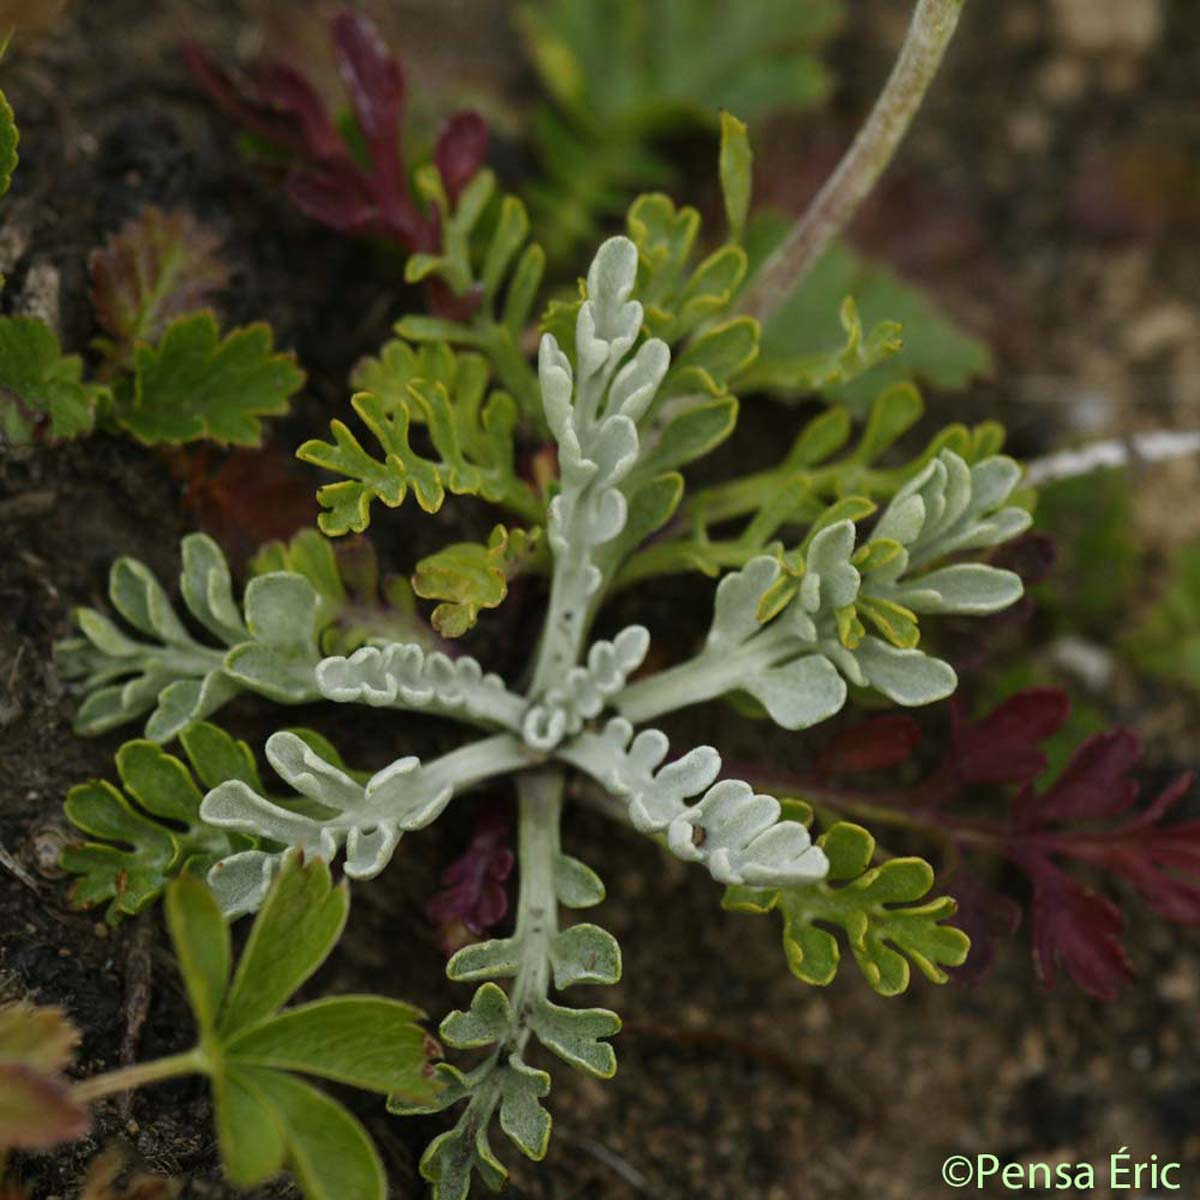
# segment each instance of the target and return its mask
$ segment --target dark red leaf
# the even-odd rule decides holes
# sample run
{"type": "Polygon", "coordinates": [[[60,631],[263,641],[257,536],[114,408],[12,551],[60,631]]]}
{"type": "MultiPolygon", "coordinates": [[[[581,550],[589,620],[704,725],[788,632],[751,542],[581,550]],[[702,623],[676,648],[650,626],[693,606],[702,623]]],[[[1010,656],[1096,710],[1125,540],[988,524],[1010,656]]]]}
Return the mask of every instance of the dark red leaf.
{"type": "Polygon", "coordinates": [[[426,916],[437,927],[439,944],[448,957],[463,944],[462,931],[479,938],[502,920],[508,911],[508,894],[505,886],[514,866],[514,855],[510,845],[512,824],[511,815],[506,807],[492,805],[479,809],[473,834],[466,851],[445,870],[440,878],[443,888],[431,897],[425,907],[426,916]]]}
{"type": "Polygon", "coordinates": [[[909,759],[921,741],[920,728],[912,717],[901,714],[889,714],[869,719],[842,731],[823,749],[815,765],[815,772],[825,776],[847,773],[879,770],[894,766],[909,759]]]}
{"type": "Polygon", "coordinates": [[[1132,975],[1121,940],[1124,924],[1120,911],[1106,898],[1084,887],[1043,857],[1028,855],[1020,862],[1033,881],[1032,946],[1036,970],[1045,987],[1053,987],[1060,966],[1082,990],[1100,999],[1113,1000],[1132,975]]]}
{"type": "Polygon", "coordinates": [[[1129,808],[1136,800],[1138,787],[1128,774],[1138,763],[1141,753],[1140,741],[1131,730],[1117,729],[1093,735],[1080,746],[1052,786],[1041,794],[1023,799],[1018,809],[1017,818],[1021,826],[1084,821],[1115,816],[1129,808]]]}
{"type": "Polygon", "coordinates": [[[186,65],[197,83],[219,107],[239,123],[265,139],[293,153],[302,154],[308,152],[303,125],[287,112],[272,105],[256,94],[253,84],[247,77],[228,71],[197,44],[191,41],[183,43],[182,52],[186,65]]]}
{"type": "MultiPolygon", "coordinates": [[[[195,45],[187,45],[184,52],[194,77],[216,102],[245,126],[293,155],[285,177],[285,190],[294,203],[310,217],[346,234],[382,236],[403,245],[409,252],[436,252],[440,242],[440,217],[436,211],[426,215],[410,193],[402,139],[406,92],[405,72],[401,61],[391,54],[373,22],[363,14],[348,9],[334,17],[331,32],[339,73],[353,107],[371,161],[367,168],[360,164],[340,135],[316,89],[290,65],[276,61],[263,62],[242,73],[227,72],[195,45]]],[[[482,162],[487,148],[487,129],[477,113],[463,113],[451,118],[438,142],[435,159],[452,202],[482,162]]],[[[475,311],[477,296],[455,297],[444,284],[436,296],[431,282],[431,303],[438,315],[460,318],[475,311]]]]}
{"type": "Polygon", "coordinates": [[[255,65],[248,74],[262,105],[299,124],[302,134],[304,148],[309,156],[322,160],[341,161],[347,157],[346,147],[333,122],[324,101],[314,86],[294,68],[282,62],[273,61],[255,65]]]}
{"type": "Polygon", "coordinates": [[[1061,728],[1069,713],[1070,701],[1066,693],[1054,688],[1036,688],[1018,693],[1003,702],[990,713],[976,722],[963,721],[960,705],[951,706],[954,725],[954,746],[951,761],[960,781],[968,783],[1023,783],[1033,780],[1047,767],[1047,757],[1040,744],[1061,728]]]}
{"type": "Polygon", "coordinates": [[[378,224],[378,212],[367,181],[356,169],[335,171],[320,166],[312,167],[300,165],[289,170],[285,184],[285,191],[294,204],[309,217],[341,233],[359,235],[376,230],[378,224]]]}
{"type": "Polygon", "coordinates": [[[334,17],[331,28],[335,54],[340,77],[354,108],[362,132],[375,159],[396,159],[406,91],[405,73],[399,60],[391,55],[375,24],[366,15],[350,10],[343,10],[334,17]]]}
{"type": "Polygon", "coordinates": [[[434,159],[452,207],[456,204],[463,188],[475,175],[486,160],[489,138],[488,127],[480,114],[472,109],[453,114],[444,124],[436,143],[434,159]]]}
{"type": "Polygon", "coordinates": [[[74,1099],[68,1082],[63,1078],[47,1074],[25,1063],[0,1062],[0,1150],[12,1147],[29,1150],[40,1150],[85,1136],[90,1126],[90,1118],[86,1108],[74,1099]]]}
{"type": "Polygon", "coordinates": [[[976,873],[961,867],[939,882],[946,893],[954,897],[959,907],[953,923],[967,934],[971,942],[971,949],[966,961],[961,966],[949,969],[949,973],[957,982],[971,986],[984,982],[992,972],[999,943],[1012,937],[1020,926],[1022,914],[1021,907],[1016,901],[981,882],[976,873]]]}
{"type": "Polygon", "coordinates": [[[1190,925],[1200,924],[1200,820],[1163,826],[1160,821],[1190,792],[1195,777],[1186,773],[1175,781],[1129,823],[1113,832],[1107,845],[1094,856],[1109,870],[1134,886],[1153,909],[1168,920],[1190,925]]]}

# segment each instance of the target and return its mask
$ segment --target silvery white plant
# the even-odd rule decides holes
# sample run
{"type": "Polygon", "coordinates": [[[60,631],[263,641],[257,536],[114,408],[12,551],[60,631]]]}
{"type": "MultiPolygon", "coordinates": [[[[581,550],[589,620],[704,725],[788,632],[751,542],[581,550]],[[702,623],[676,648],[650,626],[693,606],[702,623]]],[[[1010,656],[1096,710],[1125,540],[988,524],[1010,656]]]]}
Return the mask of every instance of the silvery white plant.
{"type": "Polygon", "coordinates": [[[551,1122],[544,1105],[551,1077],[527,1061],[531,1040],[594,1077],[613,1075],[619,1017],[604,1008],[570,1008],[551,999],[552,990],[618,982],[622,957],[614,937],[592,922],[560,924],[560,911],[600,904],[605,888],[592,869],[561,851],[560,824],[566,770],[582,771],[619,801],[631,823],[684,861],[702,864],[719,883],[759,889],[820,886],[830,863],[803,823],[785,815],[778,800],[722,773],[722,758],[712,746],[686,747],[675,758],[654,720],[689,705],[734,693],[747,694],[785,730],[805,729],[840,711],[852,687],[871,689],[902,705],[924,705],[948,696],[957,684],[952,667],[916,646],[915,614],[988,614],[1012,604],[1022,593],[1018,576],[981,563],[943,560],[996,545],[1026,528],[1029,514],[1006,503],[1021,474],[1013,460],[994,455],[972,465],[944,449],[897,492],[865,540],[851,519],[817,521],[798,550],[770,549],[719,580],[708,638],[694,656],[677,666],[633,680],[648,651],[651,633],[638,624],[588,646],[589,626],[623,559],[613,551],[629,513],[628,482],[650,444],[644,434],[672,356],[664,341],[643,335],[643,309],[634,295],[639,257],[633,241],[617,236],[602,244],[589,269],[570,356],[549,332],[540,341],[538,373],[547,422],[557,442],[561,483],[549,506],[547,534],[554,564],[541,640],[525,687],[508,686],[473,660],[407,643],[366,645],[346,656],[321,657],[316,647],[320,596],[299,574],[273,573],[251,581],[239,609],[221,552],[200,534],[184,540],[183,599],[220,648],[192,638],[144,567],[122,561],[114,570],[113,603],[149,643],[128,638],[97,613],[79,617],[84,638],[66,647],[64,662],[93,689],[82,716],[94,731],[153,709],[146,735],[164,740],[245,688],[284,702],[327,700],[450,717],[479,736],[429,762],[406,755],[366,778],[352,774],[295,733],[277,732],[267,741],[266,758],[294,795],[270,798],[239,777],[209,789],[199,811],[205,824],[265,843],[217,861],[207,876],[230,917],[255,910],[289,850],[341,859],[346,876],[368,880],[386,867],[403,835],[434,822],[456,795],[489,779],[514,774],[519,796],[519,892],[513,933],[459,950],[447,967],[452,980],[479,983],[470,1005],[443,1020],[440,1034],[450,1046],[488,1052],[469,1072],[440,1063],[443,1092],[430,1111],[464,1103],[458,1122],[429,1146],[421,1166],[440,1200],[462,1200],[475,1172],[494,1187],[507,1177],[488,1140],[493,1117],[519,1149],[535,1160],[546,1152],[551,1122]]]}

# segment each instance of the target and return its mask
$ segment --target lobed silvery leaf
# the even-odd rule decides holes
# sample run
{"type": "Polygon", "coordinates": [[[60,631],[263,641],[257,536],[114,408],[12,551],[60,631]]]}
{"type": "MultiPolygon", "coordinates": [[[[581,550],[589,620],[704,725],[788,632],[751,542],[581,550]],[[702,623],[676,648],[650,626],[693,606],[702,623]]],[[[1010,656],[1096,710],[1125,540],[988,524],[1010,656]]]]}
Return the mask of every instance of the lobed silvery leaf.
{"type": "Polygon", "coordinates": [[[316,666],[315,679],[321,696],[339,702],[360,702],[376,707],[397,707],[457,716],[521,732],[526,700],[508,691],[498,675],[484,673],[478,661],[466,654],[453,659],[439,651],[429,652],[415,643],[393,643],[386,646],[363,646],[348,657],[336,656],[324,659],[316,666]]]}
{"type": "Polygon", "coordinates": [[[894,579],[908,571],[957,552],[992,547],[1025,531],[1032,521],[1031,513],[1019,507],[1004,505],[1020,479],[1021,468],[1013,459],[996,454],[970,466],[952,450],[944,449],[900,489],[883,514],[872,536],[893,539],[905,547],[905,554],[892,565],[890,573],[894,579]]]}
{"type": "Polygon", "coordinates": [[[109,595],[114,608],[144,640],[132,637],[106,616],[87,607],[76,610],[75,619],[83,636],[57,645],[58,666],[65,679],[76,680],[85,697],[75,718],[76,731],[89,735],[99,734],[150,711],[145,732],[150,740],[166,743],[194,721],[202,720],[242,690],[252,690],[282,703],[302,703],[318,697],[313,673],[318,660],[317,637],[322,614],[320,597],[307,579],[288,572],[271,572],[248,583],[241,610],[234,598],[230,570],[220,547],[207,535],[196,533],[183,538],[180,589],[186,610],[222,647],[215,647],[191,635],[151,570],[132,558],[117,559],[110,572],[109,595]]]}
{"type": "Polygon", "coordinates": [[[798,822],[781,819],[780,803],[774,797],[756,794],[748,784],[735,780],[718,780],[722,758],[713,747],[702,746],[663,766],[670,745],[660,730],[643,730],[634,737],[632,724],[620,717],[610,720],[601,734],[583,733],[559,749],[559,757],[593,776],[614,794],[627,799],[631,821],[642,832],[665,835],[669,849],[685,861],[702,863],[719,882],[766,886],[809,883],[824,877],[828,865],[823,851],[812,845],[807,828],[798,822]]]}
{"type": "Polygon", "coordinates": [[[623,629],[612,641],[602,640],[593,643],[588,652],[586,665],[571,667],[561,685],[551,687],[526,711],[521,731],[528,746],[541,751],[551,751],[564,737],[578,733],[586,721],[599,715],[607,700],[620,692],[630,674],[640,666],[649,647],[650,635],[644,627],[635,625],[623,629]]]}
{"type": "Polygon", "coordinates": [[[870,514],[872,505],[849,498],[830,508],[796,552],[758,556],[724,577],[717,588],[712,626],[702,652],[687,663],[627,687],[614,701],[618,710],[637,723],[678,707],[738,690],[750,694],[784,729],[806,728],[837,713],[847,698],[847,684],[875,689],[902,706],[924,705],[948,696],[957,684],[950,665],[919,650],[917,613],[983,615],[1011,606],[1023,592],[1018,575],[980,563],[957,563],[929,569],[935,559],[991,545],[1022,531],[1029,523],[1028,512],[1003,505],[1020,476],[1014,461],[994,455],[970,467],[956,452],[944,448],[893,498],[866,542],[860,545],[854,520],[870,514]]]}
{"type": "Polygon", "coordinates": [[[211,867],[208,878],[229,916],[255,910],[279,867],[285,849],[295,848],[329,862],[343,851],[345,875],[357,879],[371,879],[387,866],[403,833],[426,826],[438,818],[455,793],[492,775],[527,765],[527,755],[518,742],[507,734],[475,742],[423,765],[415,756],[403,756],[362,782],[299,737],[286,731],[273,734],[266,744],[266,756],[277,774],[300,794],[288,807],[264,796],[242,780],[228,780],[208,792],[200,807],[200,817],[209,826],[260,837],[285,848],[279,851],[251,850],[227,858],[211,867]]]}

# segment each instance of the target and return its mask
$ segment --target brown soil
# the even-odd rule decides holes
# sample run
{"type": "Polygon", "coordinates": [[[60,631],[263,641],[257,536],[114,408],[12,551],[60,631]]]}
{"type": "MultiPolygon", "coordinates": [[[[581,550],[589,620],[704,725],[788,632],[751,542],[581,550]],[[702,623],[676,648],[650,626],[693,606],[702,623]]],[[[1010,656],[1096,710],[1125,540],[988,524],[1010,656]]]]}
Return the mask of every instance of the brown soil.
{"type": "MultiPolygon", "coordinates": [[[[1128,940],[1138,979],[1119,1002],[1104,1007],[1067,987],[1040,990],[1020,942],[1007,946],[991,979],[977,990],[916,983],[902,999],[878,999],[849,964],[828,991],[808,989],[785,972],[774,921],[722,913],[710,883],[579,806],[567,822],[567,847],[601,870],[611,896],[598,917],[625,948],[625,982],[596,999],[623,1014],[619,1075],[606,1085],[554,1068],[555,1139],[541,1167],[509,1154],[516,1196],[556,1198],[912,1200],[945,1194],[939,1167],[946,1154],[990,1152],[1005,1160],[1095,1162],[1102,1196],[1111,1152],[1183,1160],[1184,1194],[1200,1194],[1200,1059],[1196,1055],[1200,962],[1195,936],[1134,913],[1128,940]]],[[[1163,1],[1164,27],[1145,49],[1126,41],[1095,52],[1054,5],[1014,0],[996,10],[969,4],[950,63],[890,184],[860,224],[861,239],[928,283],[948,307],[989,336],[998,351],[997,379],[933,404],[938,417],[996,415],[1010,424],[1017,453],[1039,453],[1064,432],[1104,433],[1197,422],[1197,276],[1200,21],[1187,0],[1163,1]]],[[[229,49],[263,4],[110,1],[77,5],[53,36],[18,44],[3,74],[22,128],[22,166],[4,212],[2,306],[26,305],[55,317],[72,349],[92,336],[83,263],[88,250],[146,203],[188,206],[222,233],[235,275],[224,304],[231,322],[266,317],[311,373],[304,400],[275,436],[287,448],[343,410],[348,366],[381,342],[405,299],[389,263],[304,221],[238,160],[226,126],[193,90],[173,50],[181,32],[229,49]]],[[[0,865],[0,994],[65,1005],[84,1032],[80,1068],[90,1073],[119,1063],[129,1007],[149,980],[149,1016],[138,1046],[143,1058],[182,1048],[191,1030],[157,913],[110,931],[92,914],[70,913],[53,861],[64,834],[60,800],[71,783],[110,772],[119,736],[83,741],[70,732],[71,701],[51,669],[51,649],[77,604],[100,604],[110,560],[131,553],[171,579],[179,536],[193,523],[165,461],[130,443],[98,436],[81,444],[4,455],[0,469],[0,845],[20,873],[0,865]]],[[[448,983],[420,906],[468,829],[459,813],[411,842],[379,883],[357,887],[348,935],[309,992],[370,989],[411,999],[438,1015],[466,999],[448,983]]],[[[14,1173],[35,1200],[75,1197],[87,1161],[110,1139],[126,1139],[153,1169],[181,1178],[186,1197],[224,1197],[202,1085],[184,1081],[99,1109],[93,1136],[59,1153],[19,1158],[14,1173]]],[[[528,87],[498,5],[407,2],[390,27],[442,104],[463,81],[520,103],[528,87]]],[[[830,120],[778,124],[760,150],[772,195],[794,200],[813,182],[795,147],[837,144],[869,101],[900,33],[894,3],[859,4],[834,54],[844,83],[830,120]]],[[[1110,718],[1141,725],[1156,774],[1199,765],[1196,700],[1138,685],[1100,701],[1110,718]]],[[[390,724],[317,709],[287,716],[321,727],[357,765],[379,766],[397,751],[437,752],[453,734],[432,720],[390,724]]],[[[1162,551],[1197,533],[1196,464],[1186,462],[1140,479],[1138,534],[1162,551]]],[[[352,1102],[384,1150],[396,1197],[419,1196],[415,1161],[442,1118],[396,1121],[360,1096],[352,1102]]],[[[486,530],[484,513],[450,504],[437,522],[403,512],[377,524],[384,561],[402,570],[454,528],[486,530]]],[[[689,737],[711,736],[734,757],[784,762],[803,752],[795,740],[708,712],[675,725],[689,737]]],[[[531,591],[475,633],[472,649],[497,670],[518,673],[539,599],[531,591]]],[[[639,618],[683,643],[703,626],[708,606],[692,582],[664,588],[639,618]]],[[[749,405],[736,450],[750,461],[770,460],[779,415],[749,405]]],[[[227,724],[258,745],[276,721],[268,705],[247,699],[230,711],[227,724]]],[[[283,1183],[255,1194],[292,1195],[283,1183]]]]}

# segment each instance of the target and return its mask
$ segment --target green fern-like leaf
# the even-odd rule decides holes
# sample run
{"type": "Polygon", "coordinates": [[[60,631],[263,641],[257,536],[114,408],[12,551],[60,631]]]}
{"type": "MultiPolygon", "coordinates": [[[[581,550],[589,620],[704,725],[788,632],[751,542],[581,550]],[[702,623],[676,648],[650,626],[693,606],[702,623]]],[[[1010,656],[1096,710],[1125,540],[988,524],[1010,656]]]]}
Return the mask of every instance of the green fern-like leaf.
{"type": "Polygon", "coordinates": [[[521,344],[541,286],[546,258],[540,245],[529,240],[530,222],[523,202],[514,196],[495,197],[495,178],[489,170],[478,171],[451,213],[436,170],[418,172],[418,181],[431,204],[442,214],[442,247],[438,254],[415,255],[408,260],[406,275],[411,282],[437,276],[464,304],[476,306],[469,318],[461,320],[424,316],[407,316],[396,324],[399,337],[417,343],[443,343],[475,349],[487,355],[499,381],[515,400],[522,422],[540,431],[545,429],[537,380],[521,344]]]}
{"type": "MultiPolygon", "coordinates": [[[[942,313],[927,295],[886,268],[867,259],[843,244],[835,244],[811,269],[793,295],[764,325],[759,357],[746,381],[790,397],[818,393],[862,413],[881,389],[894,382],[924,382],[939,389],[956,390],[991,370],[991,357],[986,345],[942,313]],[[846,324],[845,297],[854,297],[857,317],[871,332],[863,337],[846,324]],[[846,349],[829,351],[838,344],[840,331],[846,349]]],[[[771,213],[752,220],[748,243],[752,261],[758,262],[786,231],[786,223],[771,213]]]]}
{"type": "Polygon", "coordinates": [[[864,828],[840,821],[817,840],[830,862],[828,881],[800,888],[772,890],[731,887],[726,891],[725,906],[735,911],[761,913],[777,909],[783,917],[783,944],[789,967],[798,978],[813,985],[827,985],[836,977],[841,955],[838,939],[823,926],[838,926],[867,982],[881,995],[894,996],[908,989],[913,964],[930,981],[943,984],[948,978],[946,968],[963,964],[971,945],[963,931],[944,923],[958,908],[950,896],[924,900],[934,883],[934,870],[920,858],[894,858],[872,868],[876,842],[864,828]]]}
{"type": "Polygon", "coordinates": [[[535,521],[543,515],[543,503],[531,487],[516,475],[514,437],[517,409],[509,394],[498,391],[487,393],[488,363],[477,354],[463,354],[448,365],[444,355],[431,351],[426,357],[433,379],[408,373],[421,369],[421,357],[410,349],[408,355],[394,347],[367,374],[385,387],[382,394],[363,392],[354,397],[352,405],[383,451],[383,459],[370,455],[343,421],[332,421],[333,444],[313,439],[299,448],[298,457],[347,478],[319,489],[318,498],[327,511],[318,520],[323,531],[332,536],[364,530],[370,522],[370,504],[377,500],[392,508],[401,505],[410,489],[425,512],[438,512],[447,492],[479,496],[535,521]],[[427,457],[410,444],[410,430],[417,424],[424,426],[437,457],[427,457]]]}

